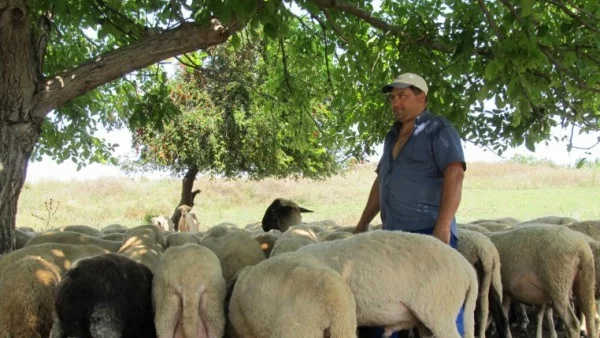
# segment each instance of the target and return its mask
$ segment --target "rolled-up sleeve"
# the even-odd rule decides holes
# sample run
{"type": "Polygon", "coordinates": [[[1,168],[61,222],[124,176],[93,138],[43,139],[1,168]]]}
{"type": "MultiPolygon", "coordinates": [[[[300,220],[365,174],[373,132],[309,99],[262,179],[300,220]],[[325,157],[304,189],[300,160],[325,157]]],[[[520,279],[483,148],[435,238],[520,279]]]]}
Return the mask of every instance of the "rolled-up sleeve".
{"type": "Polygon", "coordinates": [[[463,166],[463,170],[466,170],[466,164],[460,137],[457,131],[451,125],[444,125],[439,131],[435,138],[432,146],[435,160],[438,170],[442,173],[444,173],[448,165],[453,162],[461,162],[463,166]]]}

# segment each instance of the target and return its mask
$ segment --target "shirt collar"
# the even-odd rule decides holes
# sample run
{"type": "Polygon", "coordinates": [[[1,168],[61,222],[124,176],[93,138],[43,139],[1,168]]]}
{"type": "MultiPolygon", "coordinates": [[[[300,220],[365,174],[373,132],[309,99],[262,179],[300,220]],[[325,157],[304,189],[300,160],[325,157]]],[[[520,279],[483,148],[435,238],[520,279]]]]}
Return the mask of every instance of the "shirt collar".
{"type": "MultiPolygon", "coordinates": [[[[415,128],[422,124],[426,122],[431,118],[431,114],[429,110],[425,109],[422,113],[417,116],[415,120],[415,128]]],[[[397,134],[400,128],[401,124],[401,122],[397,121],[393,124],[392,131],[396,134],[397,134]]]]}

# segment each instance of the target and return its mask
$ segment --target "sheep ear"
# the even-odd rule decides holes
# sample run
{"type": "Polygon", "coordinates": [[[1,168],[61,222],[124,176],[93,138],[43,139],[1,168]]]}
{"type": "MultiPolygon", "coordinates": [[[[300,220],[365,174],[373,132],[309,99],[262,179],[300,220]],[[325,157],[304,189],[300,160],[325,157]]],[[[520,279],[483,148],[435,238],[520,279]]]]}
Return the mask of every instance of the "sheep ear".
{"type": "Polygon", "coordinates": [[[300,207],[300,212],[314,212],[311,210],[307,209],[300,207]]]}

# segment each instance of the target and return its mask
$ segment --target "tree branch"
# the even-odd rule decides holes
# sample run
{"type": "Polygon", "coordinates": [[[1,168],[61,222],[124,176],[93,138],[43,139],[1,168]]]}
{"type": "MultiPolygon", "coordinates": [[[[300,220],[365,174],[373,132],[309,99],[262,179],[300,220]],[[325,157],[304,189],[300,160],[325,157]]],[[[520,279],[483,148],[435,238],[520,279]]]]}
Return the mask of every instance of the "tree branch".
{"type": "MultiPolygon", "coordinates": [[[[391,25],[384,21],[371,15],[369,12],[340,0],[307,0],[318,6],[323,11],[330,9],[338,10],[346,14],[349,14],[368,23],[372,26],[385,32],[390,32],[393,34],[413,43],[417,43],[412,37],[399,27],[391,25]]],[[[419,40],[423,42],[421,45],[428,48],[446,53],[452,53],[455,48],[426,38],[426,39],[419,40]]]]}
{"type": "Polygon", "coordinates": [[[69,71],[53,76],[42,82],[36,96],[36,105],[33,113],[38,117],[42,118],[53,109],[58,107],[72,99],[108,82],[119,78],[137,69],[144,68],[164,59],[219,44],[224,42],[241,27],[240,22],[234,21],[227,27],[223,27],[217,19],[212,19],[210,25],[206,27],[200,27],[195,24],[187,23],[176,28],[138,40],[138,41],[90,60],[69,71]]]}
{"type": "Polygon", "coordinates": [[[325,10],[323,11],[327,20],[330,24],[333,30],[340,38],[340,39],[346,43],[348,43],[348,40],[343,34],[331,16],[329,15],[329,11],[327,10],[325,10]]]}
{"type": "Polygon", "coordinates": [[[562,2],[554,0],[547,1],[559,8],[570,17],[576,21],[579,22],[587,28],[594,32],[599,33],[600,31],[598,28],[592,26],[588,23],[582,20],[582,18],[571,11],[565,6],[562,2]]]}
{"type": "Polygon", "coordinates": [[[479,6],[484,13],[485,16],[488,22],[495,33],[495,34],[499,41],[504,39],[504,35],[499,28],[497,24],[489,10],[485,4],[483,0],[478,0],[478,2],[479,6]]]}
{"type": "Polygon", "coordinates": [[[285,48],[282,37],[279,38],[279,43],[282,53],[282,58],[285,81],[286,85],[291,92],[292,88],[290,80],[290,76],[287,61],[287,57],[285,52],[285,48]]]}

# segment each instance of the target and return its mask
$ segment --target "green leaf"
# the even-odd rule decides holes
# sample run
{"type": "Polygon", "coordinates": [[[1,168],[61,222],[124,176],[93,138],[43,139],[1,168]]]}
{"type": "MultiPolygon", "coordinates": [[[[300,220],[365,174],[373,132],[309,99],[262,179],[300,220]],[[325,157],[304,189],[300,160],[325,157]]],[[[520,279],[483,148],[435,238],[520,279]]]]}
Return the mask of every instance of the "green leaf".
{"type": "Polygon", "coordinates": [[[531,138],[527,137],[529,138],[526,138],[525,143],[527,149],[532,152],[535,152],[535,145],[531,138]]]}

